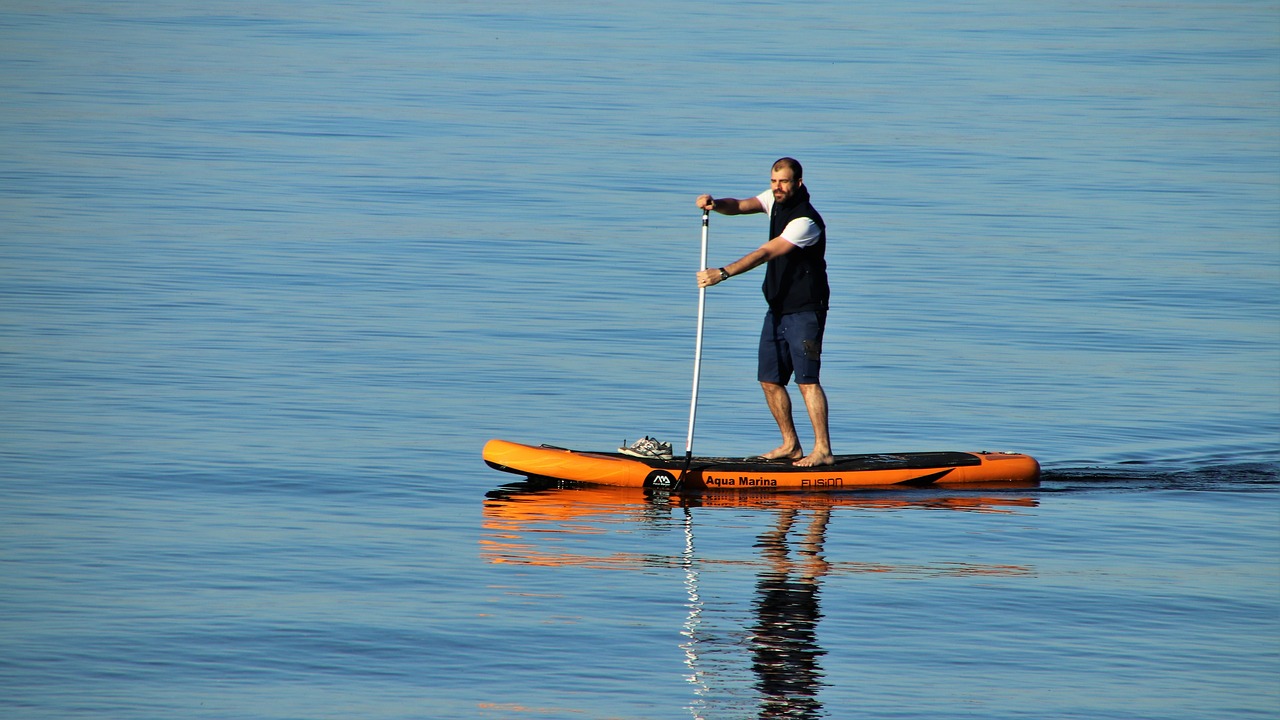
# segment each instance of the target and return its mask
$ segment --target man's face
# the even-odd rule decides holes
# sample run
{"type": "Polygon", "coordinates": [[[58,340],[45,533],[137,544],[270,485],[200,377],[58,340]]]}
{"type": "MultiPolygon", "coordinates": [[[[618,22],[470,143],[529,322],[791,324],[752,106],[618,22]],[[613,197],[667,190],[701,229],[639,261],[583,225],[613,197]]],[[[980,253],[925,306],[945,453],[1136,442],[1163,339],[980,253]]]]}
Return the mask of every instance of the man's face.
{"type": "Polygon", "coordinates": [[[797,181],[794,177],[794,170],[786,167],[771,171],[771,189],[776,203],[782,203],[790,199],[795,193],[798,187],[803,184],[803,180],[797,181]]]}

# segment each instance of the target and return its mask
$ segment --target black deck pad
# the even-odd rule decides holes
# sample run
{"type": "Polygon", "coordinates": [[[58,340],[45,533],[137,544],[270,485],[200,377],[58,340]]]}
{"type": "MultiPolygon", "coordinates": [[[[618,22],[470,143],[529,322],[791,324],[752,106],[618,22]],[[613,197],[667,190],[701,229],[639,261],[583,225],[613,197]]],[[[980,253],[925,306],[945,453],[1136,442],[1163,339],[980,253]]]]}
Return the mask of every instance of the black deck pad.
{"type": "MultiPolygon", "coordinates": [[[[719,471],[748,472],[753,470],[777,472],[781,471],[810,472],[823,469],[841,471],[864,471],[898,469],[925,469],[959,467],[980,465],[982,461],[977,455],[964,452],[915,452],[911,453],[885,454],[836,455],[834,465],[817,467],[795,467],[789,459],[771,460],[748,457],[692,457],[689,466],[695,469],[713,468],[719,471]]],[[[608,455],[638,460],[654,468],[679,470],[684,467],[685,457],[677,456],[669,460],[654,458],[641,458],[621,453],[592,453],[600,455],[608,455]]]]}

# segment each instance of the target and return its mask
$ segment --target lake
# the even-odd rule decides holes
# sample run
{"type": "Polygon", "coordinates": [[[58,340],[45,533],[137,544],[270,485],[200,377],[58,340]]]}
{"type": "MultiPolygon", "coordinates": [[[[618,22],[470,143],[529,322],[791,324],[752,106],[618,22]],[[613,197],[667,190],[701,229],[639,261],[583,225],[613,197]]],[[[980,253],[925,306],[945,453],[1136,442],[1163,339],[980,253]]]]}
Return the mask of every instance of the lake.
{"type": "MultiPolygon", "coordinates": [[[[1240,2],[704,3],[164,2],[8,2],[0,20],[0,563],[0,714],[14,718],[1160,718],[1271,718],[1280,708],[1280,2],[1240,2]],[[772,161],[795,156],[828,227],[832,302],[822,368],[836,453],[982,449],[1029,453],[1045,468],[1039,486],[804,494],[646,495],[635,490],[540,485],[486,467],[479,452],[489,437],[607,451],[648,434],[683,448],[691,394],[702,193],[743,198],[766,190],[772,161]]],[[[778,443],[753,372],[762,304],[759,270],[708,291],[695,451],[749,456],[778,443]]],[[[712,216],[709,262],[726,265],[767,240],[763,218],[712,216]]]]}

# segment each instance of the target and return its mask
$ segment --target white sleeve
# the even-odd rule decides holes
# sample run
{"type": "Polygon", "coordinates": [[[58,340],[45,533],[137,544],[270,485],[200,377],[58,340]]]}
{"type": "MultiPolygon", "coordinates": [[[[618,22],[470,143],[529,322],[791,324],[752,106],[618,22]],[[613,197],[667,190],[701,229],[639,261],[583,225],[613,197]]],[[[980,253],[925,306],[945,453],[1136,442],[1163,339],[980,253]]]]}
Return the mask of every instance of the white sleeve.
{"type": "Polygon", "coordinates": [[[782,231],[780,236],[802,249],[815,244],[820,236],[820,229],[810,218],[803,217],[792,220],[782,231]]]}
{"type": "MultiPolygon", "coordinates": [[[[784,229],[780,236],[797,246],[803,248],[815,244],[820,235],[820,230],[810,218],[797,218],[789,223],[784,229]]],[[[771,189],[761,193],[757,198],[761,203],[766,214],[771,214],[775,200],[771,189]]]]}

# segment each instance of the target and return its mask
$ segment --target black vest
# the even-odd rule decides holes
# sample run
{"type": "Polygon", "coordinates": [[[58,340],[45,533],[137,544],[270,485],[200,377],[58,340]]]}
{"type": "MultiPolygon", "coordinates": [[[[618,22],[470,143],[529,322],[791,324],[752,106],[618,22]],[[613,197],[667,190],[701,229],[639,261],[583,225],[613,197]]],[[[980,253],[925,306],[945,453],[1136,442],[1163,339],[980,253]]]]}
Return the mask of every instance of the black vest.
{"type": "Polygon", "coordinates": [[[826,270],[825,256],[826,238],[824,221],[810,203],[807,188],[801,185],[791,199],[785,203],[775,203],[770,214],[769,239],[777,238],[792,220],[807,217],[817,225],[820,231],[818,240],[808,247],[795,249],[768,262],[762,290],[771,311],[776,315],[805,311],[828,309],[830,292],[826,270]]]}

